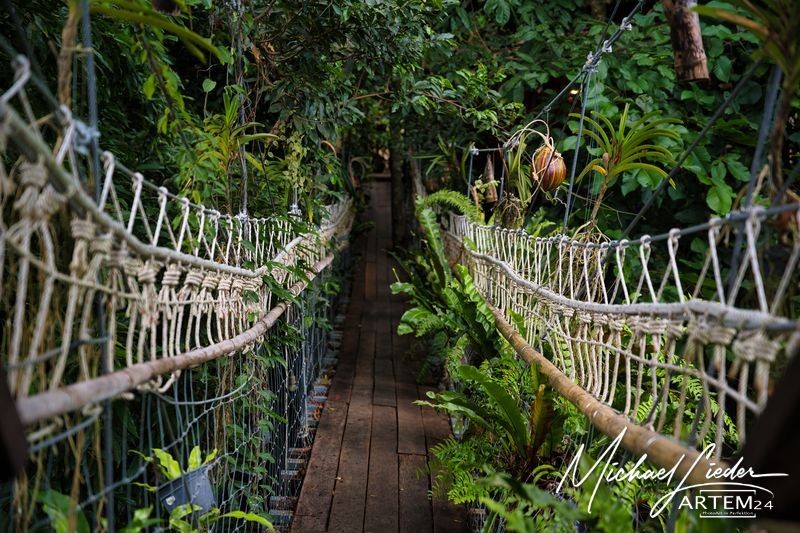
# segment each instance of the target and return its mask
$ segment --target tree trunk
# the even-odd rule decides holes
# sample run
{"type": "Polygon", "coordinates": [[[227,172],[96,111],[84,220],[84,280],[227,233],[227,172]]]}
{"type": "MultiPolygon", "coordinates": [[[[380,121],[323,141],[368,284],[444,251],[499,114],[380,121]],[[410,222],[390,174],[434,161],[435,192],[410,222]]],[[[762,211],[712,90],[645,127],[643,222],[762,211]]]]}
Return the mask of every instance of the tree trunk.
{"type": "Polygon", "coordinates": [[[708,80],[709,76],[706,57],[703,44],[698,13],[691,10],[696,4],[696,0],[663,0],[665,15],[670,26],[671,40],[674,53],[674,67],[679,81],[687,81],[708,80]]]}
{"type": "Polygon", "coordinates": [[[592,17],[598,20],[606,20],[606,5],[605,0],[588,0],[589,6],[591,10],[592,17]]]}
{"type": "Polygon", "coordinates": [[[68,3],[68,17],[62,31],[62,42],[58,57],[58,75],[57,90],[59,102],[69,108],[71,107],[72,75],[72,58],[75,47],[75,43],[77,32],[77,27],[81,14],[80,6],[77,0],[73,0],[68,3]]]}
{"type": "Polygon", "coordinates": [[[403,140],[401,130],[402,126],[397,116],[392,116],[390,120],[390,144],[389,148],[390,156],[389,161],[391,181],[391,214],[393,247],[397,247],[403,244],[408,226],[405,214],[406,193],[404,182],[404,172],[403,163],[404,159],[403,140]]]}

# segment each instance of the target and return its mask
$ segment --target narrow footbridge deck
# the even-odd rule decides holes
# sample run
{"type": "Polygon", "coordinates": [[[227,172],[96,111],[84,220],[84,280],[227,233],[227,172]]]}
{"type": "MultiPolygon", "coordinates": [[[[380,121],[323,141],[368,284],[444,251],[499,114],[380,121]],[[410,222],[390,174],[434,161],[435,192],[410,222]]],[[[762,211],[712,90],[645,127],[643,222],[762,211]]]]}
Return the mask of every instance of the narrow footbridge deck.
{"type": "Polygon", "coordinates": [[[403,360],[410,339],[396,336],[396,325],[403,311],[402,299],[391,295],[389,286],[393,278],[393,262],[386,251],[391,245],[389,183],[375,181],[369,189],[371,199],[368,217],[376,225],[361,242],[361,264],[356,273],[343,333],[338,365],[319,424],[292,528],[295,532],[412,531],[419,533],[430,531],[467,531],[466,511],[441,499],[429,499],[430,477],[423,472],[430,448],[450,434],[448,420],[429,409],[421,409],[412,403],[425,394],[425,388],[417,386],[414,373],[403,360]]]}

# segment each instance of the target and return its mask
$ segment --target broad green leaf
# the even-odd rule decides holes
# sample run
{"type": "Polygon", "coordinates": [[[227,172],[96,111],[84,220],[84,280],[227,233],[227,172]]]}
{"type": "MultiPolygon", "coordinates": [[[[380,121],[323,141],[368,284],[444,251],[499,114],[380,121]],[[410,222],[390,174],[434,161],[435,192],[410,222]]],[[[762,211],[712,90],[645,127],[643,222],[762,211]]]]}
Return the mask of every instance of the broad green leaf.
{"type": "Polygon", "coordinates": [[[42,505],[42,509],[49,519],[50,525],[56,533],[90,533],[88,521],[83,511],[77,508],[68,496],[52,489],[39,493],[38,500],[42,505]],[[74,528],[70,528],[70,514],[73,513],[74,528]]]}
{"type": "Polygon", "coordinates": [[[155,76],[151,74],[145,81],[142,87],[143,94],[148,100],[152,98],[154,94],[155,90],[155,76]]]}
{"type": "Polygon", "coordinates": [[[201,466],[202,457],[202,453],[199,445],[193,448],[190,453],[188,463],[188,471],[195,470],[201,466]]]}
{"type": "Polygon", "coordinates": [[[730,81],[730,77],[732,66],[731,60],[725,55],[720,55],[716,60],[713,68],[713,72],[716,77],[721,81],[726,82],[730,81]]]}
{"type": "Polygon", "coordinates": [[[158,448],[154,448],[153,453],[159,463],[160,468],[167,480],[173,480],[181,477],[182,473],[179,463],[167,452],[158,448]]]}
{"type": "Polygon", "coordinates": [[[730,173],[736,180],[744,182],[749,182],[751,178],[750,172],[745,165],[740,162],[732,157],[728,155],[724,160],[727,167],[730,173]]]}
{"type": "Polygon", "coordinates": [[[209,93],[210,92],[216,87],[217,83],[215,80],[212,80],[208,78],[204,80],[202,84],[202,88],[205,93],[209,93]]]}
{"type": "Polygon", "coordinates": [[[257,514],[236,510],[238,511],[233,511],[220,515],[219,519],[220,518],[235,518],[257,523],[262,526],[266,527],[269,531],[274,531],[274,527],[270,521],[263,517],[257,514]]]}
{"type": "Polygon", "coordinates": [[[218,452],[219,451],[215,448],[207,454],[205,460],[203,461],[203,465],[211,463],[215,458],[218,452]]]}
{"type": "Polygon", "coordinates": [[[732,204],[732,190],[726,184],[714,184],[709,190],[706,197],[706,203],[713,211],[719,215],[724,215],[729,212],[732,204]]]}
{"type": "Polygon", "coordinates": [[[459,370],[463,378],[477,383],[483,388],[487,395],[498,407],[500,416],[498,421],[505,428],[518,450],[524,453],[529,441],[528,424],[516,401],[508,392],[478,369],[469,365],[462,365],[459,370]]]}

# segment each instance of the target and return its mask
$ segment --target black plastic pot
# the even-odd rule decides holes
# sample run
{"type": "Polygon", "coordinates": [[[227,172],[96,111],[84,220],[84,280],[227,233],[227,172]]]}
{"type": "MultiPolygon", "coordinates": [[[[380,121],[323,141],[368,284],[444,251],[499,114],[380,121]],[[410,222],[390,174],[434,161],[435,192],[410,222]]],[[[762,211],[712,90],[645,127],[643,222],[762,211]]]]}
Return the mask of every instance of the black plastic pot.
{"type": "Polygon", "coordinates": [[[200,507],[198,511],[201,515],[216,507],[216,500],[207,473],[207,467],[201,467],[185,474],[159,487],[156,494],[169,515],[177,507],[188,504],[200,507]]]}

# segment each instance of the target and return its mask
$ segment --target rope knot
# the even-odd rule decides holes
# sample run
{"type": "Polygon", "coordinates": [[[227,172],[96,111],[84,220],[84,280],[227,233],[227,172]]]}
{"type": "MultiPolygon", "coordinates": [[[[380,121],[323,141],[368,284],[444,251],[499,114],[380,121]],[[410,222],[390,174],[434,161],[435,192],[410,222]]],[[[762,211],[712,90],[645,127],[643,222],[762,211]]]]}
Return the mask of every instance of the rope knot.
{"type": "Polygon", "coordinates": [[[689,340],[700,344],[705,345],[709,343],[710,335],[710,328],[707,324],[703,323],[698,323],[689,326],[689,340]]]}
{"type": "Polygon", "coordinates": [[[596,65],[594,64],[595,58],[594,54],[590,51],[587,55],[587,58],[585,63],[584,68],[587,72],[593,72],[595,68],[596,70],[596,65]]]}
{"type": "Polygon", "coordinates": [[[232,280],[230,276],[223,276],[225,277],[221,277],[218,283],[217,289],[220,291],[227,291],[231,290],[232,280]]]}
{"type": "Polygon", "coordinates": [[[42,191],[36,200],[35,208],[37,214],[37,218],[48,219],[60,209],[65,202],[65,197],[54,189],[51,185],[47,185],[42,191]]]}
{"type": "Polygon", "coordinates": [[[637,318],[639,319],[632,319],[633,329],[635,333],[639,336],[650,334],[651,335],[657,335],[664,334],[667,329],[667,325],[665,321],[657,319],[637,318]]]}
{"type": "Polygon", "coordinates": [[[126,248],[122,248],[117,250],[111,251],[109,254],[108,264],[110,268],[121,269],[124,265],[129,256],[129,252],[126,248]]]}
{"type": "Polygon", "coordinates": [[[158,271],[151,262],[147,261],[141,266],[136,274],[137,278],[140,283],[148,284],[152,284],[155,282],[158,271]]]}
{"type": "Polygon", "coordinates": [[[112,239],[110,233],[105,233],[94,238],[90,243],[90,251],[96,254],[108,255],[112,248],[112,239]]]}
{"type": "Polygon", "coordinates": [[[179,266],[173,264],[168,267],[163,274],[161,282],[162,286],[170,287],[174,287],[179,284],[182,273],[179,266]]]}
{"type": "Polygon", "coordinates": [[[708,342],[715,345],[726,346],[730,344],[736,334],[736,330],[732,328],[728,328],[721,326],[715,326],[708,329],[708,342]]]}
{"type": "Polygon", "coordinates": [[[248,278],[244,280],[244,289],[252,291],[256,293],[263,283],[263,281],[258,277],[254,278],[248,278]]]}
{"type": "Polygon", "coordinates": [[[612,331],[619,332],[623,331],[625,323],[625,320],[622,318],[616,318],[608,315],[608,326],[612,331]]]}
{"type": "Polygon", "coordinates": [[[575,310],[573,308],[565,306],[553,306],[556,313],[567,318],[571,318],[575,314],[575,310]]]}
{"type": "Polygon", "coordinates": [[[96,228],[94,223],[90,220],[78,219],[73,219],[70,223],[71,230],[73,238],[76,240],[92,241],[96,235],[96,228]]]}
{"type": "Polygon", "coordinates": [[[217,288],[219,281],[218,276],[214,273],[210,272],[205,275],[203,279],[201,287],[208,290],[213,290],[217,288]]]}
{"type": "Polygon", "coordinates": [[[674,338],[678,338],[684,335],[684,327],[682,322],[668,321],[665,328],[665,332],[668,337],[674,338]]]}
{"type": "Polygon", "coordinates": [[[204,275],[202,271],[196,270],[190,270],[186,275],[184,282],[184,285],[190,287],[199,287],[203,283],[204,279],[204,275]]]}
{"type": "Polygon", "coordinates": [[[123,265],[126,276],[135,277],[142,264],[141,260],[133,257],[128,257],[127,254],[124,258],[124,263],[123,265]]]}
{"type": "Polygon", "coordinates": [[[75,134],[73,138],[73,145],[77,153],[84,155],[88,155],[90,146],[100,137],[100,133],[97,128],[91,127],[79,120],[74,120],[75,130],[75,134]]]}
{"type": "Polygon", "coordinates": [[[752,362],[759,360],[769,362],[774,362],[777,353],[780,347],[779,343],[768,338],[761,332],[756,333],[740,335],[738,339],[733,343],[732,350],[737,357],[748,362],[752,362]]]}
{"type": "Polygon", "coordinates": [[[47,170],[43,163],[40,161],[33,163],[27,161],[20,164],[20,185],[32,187],[41,188],[46,184],[48,176],[47,170]]]}
{"type": "Polygon", "coordinates": [[[244,283],[242,279],[238,277],[232,279],[231,286],[232,291],[239,292],[241,292],[244,287],[245,287],[244,283]]]}

